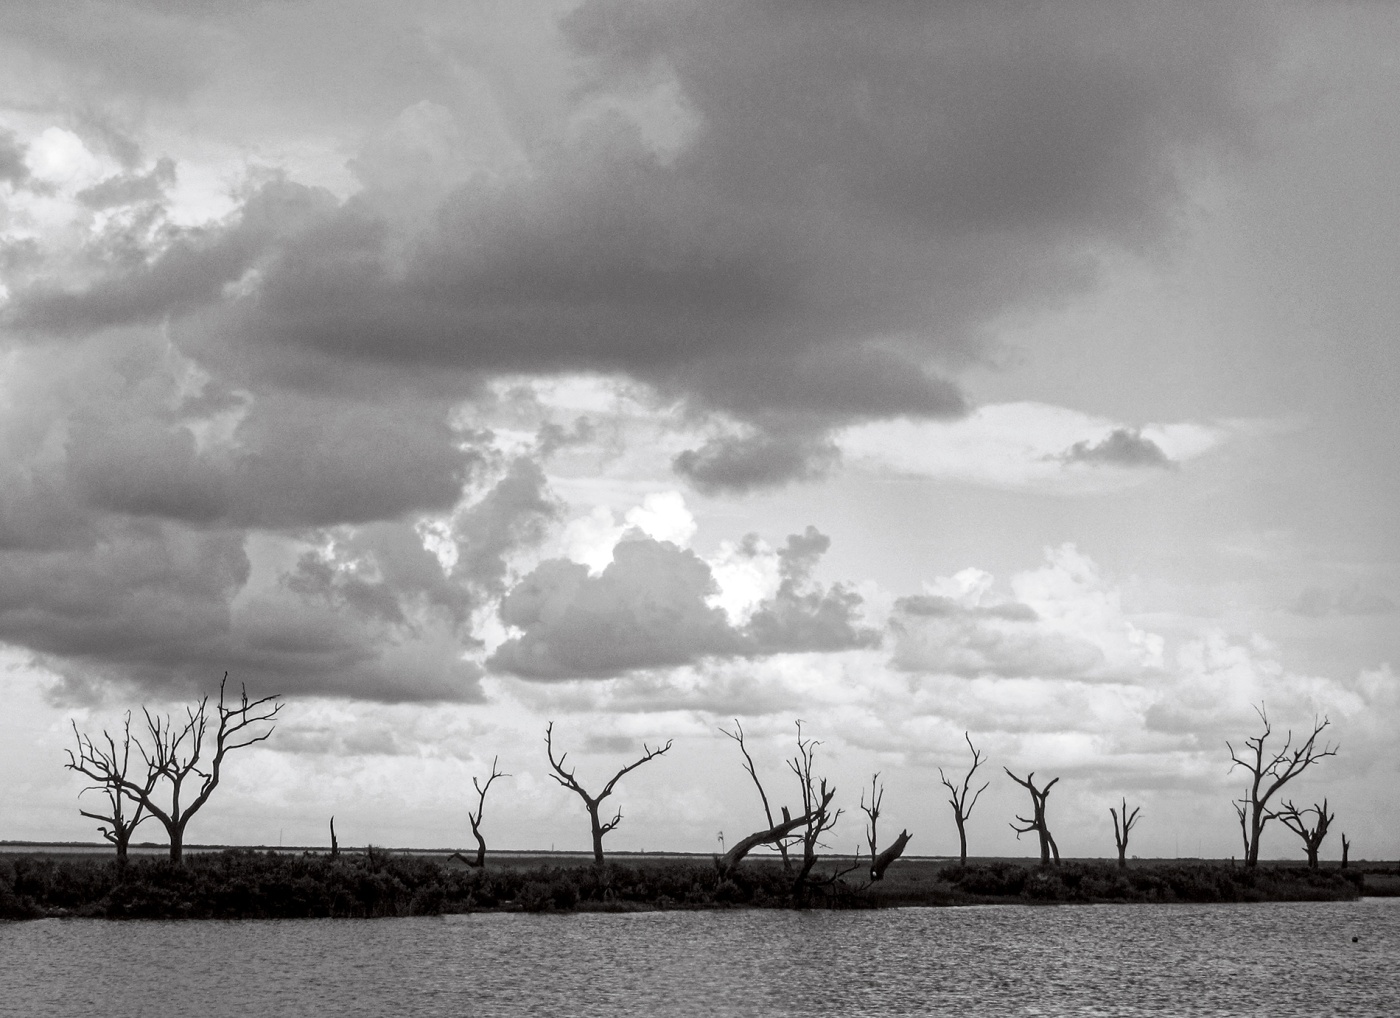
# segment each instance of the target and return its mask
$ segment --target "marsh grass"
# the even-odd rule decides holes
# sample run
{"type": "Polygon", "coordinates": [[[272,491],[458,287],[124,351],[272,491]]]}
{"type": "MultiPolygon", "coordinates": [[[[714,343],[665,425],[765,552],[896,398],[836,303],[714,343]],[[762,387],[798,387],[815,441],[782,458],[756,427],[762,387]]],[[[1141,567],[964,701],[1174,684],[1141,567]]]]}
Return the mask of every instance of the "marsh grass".
{"type": "MultiPolygon", "coordinates": [[[[711,859],[639,859],[596,867],[590,864],[555,865],[534,861],[472,869],[437,858],[374,851],[336,856],[234,850],[188,855],[181,867],[159,858],[131,858],[124,866],[108,859],[19,855],[0,858],[0,918],[16,919],[61,916],[113,918],[246,918],[379,917],[451,914],[483,910],[528,911],[630,911],[661,908],[793,907],[791,878],[776,861],[752,860],[725,876],[711,859]]],[[[1085,861],[1044,868],[1016,862],[989,862],[965,866],[927,860],[900,861],[875,885],[848,875],[804,903],[815,907],[848,908],[989,903],[1120,902],[1229,902],[1350,899],[1363,891],[1364,871],[1272,866],[1249,870],[1216,863],[1160,863],[1121,870],[1109,862],[1085,861]]],[[[829,873],[844,865],[832,860],[829,873]]]]}

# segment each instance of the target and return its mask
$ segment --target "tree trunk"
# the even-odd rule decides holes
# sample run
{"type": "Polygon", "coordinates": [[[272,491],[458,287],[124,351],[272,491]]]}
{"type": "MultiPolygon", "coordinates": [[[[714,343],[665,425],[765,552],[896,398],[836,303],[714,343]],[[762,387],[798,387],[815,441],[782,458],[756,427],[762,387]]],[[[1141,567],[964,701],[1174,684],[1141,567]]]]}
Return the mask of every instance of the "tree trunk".
{"type": "Polygon", "coordinates": [[[722,859],[720,865],[721,870],[726,873],[730,872],[749,852],[760,844],[783,843],[782,839],[786,837],[799,827],[807,823],[811,818],[809,813],[796,818],[787,817],[785,812],[785,821],[765,831],[756,832],[743,839],[730,849],[722,859]]]}
{"type": "Polygon", "coordinates": [[[1126,845],[1124,844],[1118,846],[1118,867],[1121,869],[1127,869],[1126,854],[1126,845]]]}
{"type": "Polygon", "coordinates": [[[597,803],[589,803],[588,808],[591,824],[594,859],[596,865],[600,867],[604,865],[603,842],[603,830],[599,819],[597,803]]]}
{"type": "Polygon", "coordinates": [[[1306,847],[1309,868],[1315,870],[1319,868],[1319,847],[1309,843],[1306,847]]]}
{"type": "Polygon", "coordinates": [[[902,854],[911,837],[907,830],[902,832],[892,845],[888,847],[872,860],[871,877],[872,881],[882,880],[886,869],[902,854]]]}
{"type": "Polygon", "coordinates": [[[967,859],[967,842],[965,833],[964,818],[959,814],[955,814],[955,818],[959,835],[960,847],[960,865],[965,867],[967,859]]]}
{"type": "Polygon", "coordinates": [[[1340,869],[1348,869],[1348,858],[1350,843],[1344,834],[1342,840],[1342,849],[1340,869]]]}
{"type": "MultiPolygon", "coordinates": [[[[475,827],[473,833],[476,839],[478,846],[475,860],[473,864],[476,868],[484,868],[486,853],[486,844],[484,839],[475,827]]],[[[600,844],[595,845],[595,851],[600,851],[600,844]]]]}
{"type": "Polygon", "coordinates": [[[183,838],[184,824],[174,824],[167,828],[170,845],[170,862],[175,865],[183,865],[183,838]]]}

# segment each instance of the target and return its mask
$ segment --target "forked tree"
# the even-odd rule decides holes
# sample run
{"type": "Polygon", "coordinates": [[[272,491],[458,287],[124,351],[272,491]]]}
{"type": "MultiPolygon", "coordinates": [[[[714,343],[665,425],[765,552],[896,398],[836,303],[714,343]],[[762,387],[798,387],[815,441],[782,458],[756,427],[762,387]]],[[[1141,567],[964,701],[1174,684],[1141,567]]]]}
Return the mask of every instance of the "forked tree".
{"type": "Polygon", "coordinates": [[[227,753],[267,740],[275,729],[275,725],[254,736],[255,726],[272,723],[283,706],[277,694],[250,701],[245,686],[236,705],[225,705],[227,672],[221,681],[214,717],[209,714],[209,696],[205,696],[187,710],[183,722],[153,714],[143,707],[150,747],[138,737],[132,737],[146,765],[146,776],[140,783],[124,776],[113,780],[103,774],[99,763],[82,754],[70,762],[74,770],[98,781],[107,781],[141,806],[165,827],[169,840],[170,861],[182,864],[184,834],[189,821],[210,798],[219,782],[227,753]],[[194,786],[192,798],[183,800],[187,780],[194,786]],[[206,741],[216,718],[212,747],[206,741]]]}
{"type": "Polygon", "coordinates": [[[1135,807],[1130,814],[1124,797],[1121,801],[1121,823],[1119,811],[1111,806],[1110,811],[1113,818],[1115,841],[1118,853],[1118,868],[1127,868],[1126,854],[1130,832],[1137,822],[1141,807],[1135,807]]]}
{"type": "MultiPolygon", "coordinates": [[[[798,779],[806,823],[801,830],[799,840],[802,850],[802,860],[794,879],[793,888],[794,903],[800,906],[805,902],[807,889],[818,884],[809,877],[818,859],[817,848],[823,847],[820,838],[835,825],[844,810],[830,808],[836,792],[825,777],[814,775],[815,753],[820,741],[802,736],[802,722],[797,721],[797,753],[788,761],[788,765],[798,779]]],[[[841,874],[832,875],[828,882],[834,882],[841,874]]]]}
{"type": "MultiPolygon", "coordinates": [[[[509,776],[497,770],[498,757],[493,757],[490,774],[483,786],[474,774],[471,781],[478,794],[478,801],[475,811],[468,811],[468,818],[474,838],[477,842],[477,852],[474,860],[467,860],[468,864],[477,868],[484,867],[487,847],[481,831],[481,825],[484,814],[484,805],[487,793],[493,782],[500,777],[509,776]]],[[[457,857],[461,857],[461,853],[453,853],[457,857]]]]}
{"type": "Polygon", "coordinates": [[[1052,788],[1060,779],[1055,777],[1041,789],[1037,789],[1033,782],[1034,772],[1029,772],[1025,779],[1020,778],[1004,767],[1005,772],[1018,784],[1027,789],[1033,800],[1033,817],[1027,818],[1017,815],[1015,819],[1024,826],[1011,825],[1016,832],[1018,840],[1021,834],[1033,832],[1037,833],[1039,838],[1042,866],[1051,863],[1052,853],[1054,863],[1058,866],[1060,858],[1057,846],[1049,831],[1046,819],[1046,801],[1052,788]]]}
{"type": "Polygon", "coordinates": [[[1283,746],[1274,753],[1265,748],[1273,729],[1262,704],[1255,709],[1263,726],[1261,734],[1246,739],[1244,753],[1235,751],[1232,744],[1227,741],[1232,761],[1231,771],[1237,766],[1245,769],[1250,779],[1245,796],[1234,803],[1241,829],[1246,867],[1257,867],[1262,833],[1267,823],[1278,815],[1269,811],[1268,803],[1281,788],[1313,764],[1327,757],[1336,755],[1338,747],[1327,744],[1319,749],[1316,741],[1330,722],[1325,716],[1320,723],[1315,720],[1312,731],[1305,740],[1295,746],[1291,729],[1287,732],[1283,746]]]}
{"type": "MultiPolygon", "coordinates": [[[[100,791],[107,798],[107,813],[98,813],[79,808],[80,815],[99,821],[101,835],[114,846],[118,862],[125,864],[131,836],[140,823],[150,818],[140,798],[124,790],[128,777],[132,744],[130,711],[124,718],[122,746],[118,748],[112,736],[104,729],[102,736],[103,745],[95,744],[91,738],[79,732],[75,722],[71,722],[76,743],[76,751],[67,749],[68,763],[64,766],[95,781],[82,791],[100,791]]],[[[144,790],[148,793],[155,780],[154,776],[148,774],[144,790]]]]}
{"type": "Polygon", "coordinates": [[[775,845],[780,853],[785,871],[790,873],[792,869],[789,847],[796,837],[795,832],[806,825],[811,818],[806,812],[794,818],[787,806],[780,806],[782,822],[775,822],[769,799],[762,783],[757,774],[754,762],[747,748],[741,723],[735,718],[733,732],[720,727],[720,732],[737,743],[743,758],[743,768],[750,776],[759,794],[768,826],[743,838],[725,853],[719,864],[721,871],[728,874],[752,849],[765,844],[775,845]]]}
{"type": "Polygon", "coordinates": [[[1340,868],[1344,869],[1348,869],[1350,842],[1344,832],[1341,836],[1342,851],[1340,868]]]}
{"type": "Polygon", "coordinates": [[[911,837],[907,830],[903,830],[893,843],[882,852],[877,849],[878,839],[877,827],[884,791],[884,785],[878,782],[879,774],[877,771],[872,777],[871,803],[867,807],[863,791],[859,807],[867,815],[867,841],[870,849],[871,859],[870,877],[872,881],[882,880],[885,871],[902,853],[911,837]]]}
{"type": "Polygon", "coordinates": [[[1335,817],[1329,810],[1326,798],[1322,803],[1299,811],[1291,801],[1285,801],[1280,809],[1274,816],[1303,840],[1309,867],[1316,870],[1319,866],[1319,850],[1335,817]],[[1307,814],[1312,814],[1316,820],[1310,826],[1305,818],[1307,814]]]}
{"type": "Polygon", "coordinates": [[[668,740],[665,746],[653,750],[643,743],[644,754],[636,761],[620,769],[596,796],[587,792],[576,780],[575,770],[565,770],[566,751],[556,761],[552,747],[552,722],[547,725],[546,734],[547,755],[554,772],[550,776],[562,786],[575,792],[585,804],[590,820],[595,864],[601,866],[604,862],[602,838],[617,827],[623,817],[620,809],[607,822],[601,819],[599,810],[602,802],[611,795],[618,781],[628,773],[655,758],[663,755],[672,747],[672,740],[668,740]]]}
{"type": "Polygon", "coordinates": [[[984,761],[980,753],[971,742],[969,733],[965,732],[965,738],[972,754],[972,765],[959,785],[954,784],[939,767],[940,778],[950,794],[949,803],[953,810],[960,841],[960,865],[966,866],[967,854],[967,842],[965,825],[980,795],[990,783],[986,782],[974,792],[970,792],[970,784],[977,769],[984,761]]]}

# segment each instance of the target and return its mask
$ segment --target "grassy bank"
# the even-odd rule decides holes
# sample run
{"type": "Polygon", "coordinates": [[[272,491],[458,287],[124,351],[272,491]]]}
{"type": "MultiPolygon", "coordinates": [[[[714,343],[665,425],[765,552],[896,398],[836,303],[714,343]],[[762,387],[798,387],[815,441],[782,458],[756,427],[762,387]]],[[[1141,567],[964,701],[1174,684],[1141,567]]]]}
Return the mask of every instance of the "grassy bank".
{"type": "MultiPolygon", "coordinates": [[[[661,908],[792,907],[791,881],[777,862],[756,860],[723,877],[710,860],[640,860],[603,867],[505,864],[474,870],[446,860],[377,852],[331,857],[232,850],[188,856],[182,868],[154,858],[133,858],[122,868],[110,859],[18,855],[0,858],[0,918],[16,919],[61,916],[116,918],[250,918],[373,917],[446,914],[485,910],[545,911],[626,910],[661,908]]],[[[912,859],[894,865],[884,881],[872,885],[853,872],[831,886],[811,892],[806,905],[841,908],[998,903],[1112,902],[1238,902],[1280,900],[1340,900],[1358,897],[1366,878],[1361,871],[1267,866],[1252,871],[1219,864],[1159,864],[1123,870],[1104,862],[1069,862],[1051,869],[1004,862],[964,866],[912,859]]]]}

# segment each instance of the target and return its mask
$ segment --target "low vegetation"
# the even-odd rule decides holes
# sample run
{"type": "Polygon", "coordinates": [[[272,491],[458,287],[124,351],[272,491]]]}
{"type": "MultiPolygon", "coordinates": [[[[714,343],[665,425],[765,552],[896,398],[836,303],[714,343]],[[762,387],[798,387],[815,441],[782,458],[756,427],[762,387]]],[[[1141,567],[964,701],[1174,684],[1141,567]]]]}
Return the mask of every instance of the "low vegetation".
{"type": "MultiPolygon", "coordinates": [[[[727,870],[712,860],[644,860],[596,865],[501,864],[471,868],[440,859],[381,852],[329,855],[230,850],[225,852],[187,855],[182,866],[164,859],[132,857],[123,866],[112,860],[17,855],[0,859],[0,918],[16,919],[65,916],[131,919],[369,917],[432,915],[480,911],[623,911],[672,908],[793,907],[793,879],[777,860],[754,860],[727,870]]],[[[1295,866],[1247,868],[1216,864],[1144,864],[1122,869],[1109,862],[1066,862],[1055,868],[1004,862],[965,866],[905,859],[877,884],[851,877],[809,882],[804,905],[837,908],[994,903],[1119,902],[1238,902],[1276,900],[1334,900],[1356,898],[1369,878],[1390,881],[1391,871],[1312,869],[1295,866]]],[[[846,867],[832,860],[828,877],[846,867]]]]}

